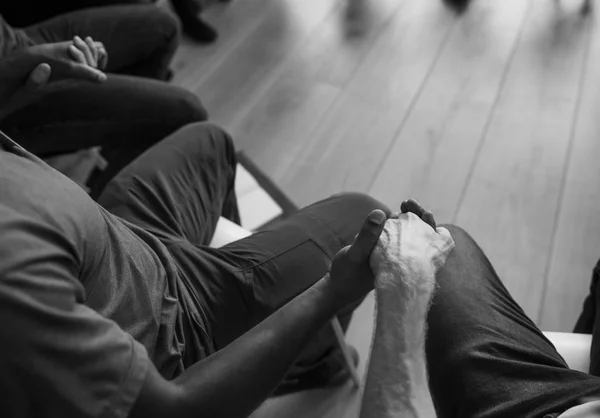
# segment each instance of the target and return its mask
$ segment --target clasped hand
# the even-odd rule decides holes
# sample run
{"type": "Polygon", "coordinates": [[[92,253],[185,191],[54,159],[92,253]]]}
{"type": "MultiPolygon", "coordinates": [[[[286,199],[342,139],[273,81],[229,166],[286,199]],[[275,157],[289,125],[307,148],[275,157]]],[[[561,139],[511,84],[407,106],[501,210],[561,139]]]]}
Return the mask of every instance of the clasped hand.
{"type": "Polygon", "coordinates": [[[393,214],[388,220],[383,210],[375,210],[369,214],[353,243],[339,251],[334,258],[331,266],[329,279],[339,296],[349,303],[362,297],[376,286],[386,286],[395,284],[385,280],[403,280],[403,284],[418,286],[424,285],[420,281],[423,276],[433,277],[436,271],[442,267],[455,244],[447,229],[436,226],[433,214],[424,210],[414,199],[402,203],[400,213],[393,214]],[[391,269],[402,272],[402,277],[393,277],[385,273],[391,269]],[[399,264],[391,266],[390,262],[399,264]],[[415,280],[414,284],[409,282],[415,280]]]}
{"type": "Polygon", "coordinates": [[[106,74],[102,71],[106,68],[108,56],[103,44],[88,37],[84,40],[77,36],[70,41],[56,43],[36,45],[26,48],[7,57],[0,61],[1,72],[0,105],[0,115],[6,115],[35,101],[50,83],[57,81],[78,80],[100,83],[106,81],[106,74]]]}
{"type": "Polygon", "coordinates": [[[31,73],[28,82],[39,86],[50,81],[70,79],[79,79],[94,82],[103,82],[107,76],[101,71],[106,68],[108,56],[103,44],[88,37],[84,40],[76,35],[72,41],[37,45],[25,49],[22,53],[37,58],[40,62],[31,73]]]}

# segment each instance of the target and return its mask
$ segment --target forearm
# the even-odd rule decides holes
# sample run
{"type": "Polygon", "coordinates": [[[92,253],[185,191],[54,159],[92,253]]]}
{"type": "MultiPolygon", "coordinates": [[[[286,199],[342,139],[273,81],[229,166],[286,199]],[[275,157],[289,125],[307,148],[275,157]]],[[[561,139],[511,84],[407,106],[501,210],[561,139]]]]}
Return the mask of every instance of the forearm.
{"type": "Polygon", "coordinates": [[[180,415],[174,412],[171,416],[191,417],[206,416],[233,417],[247,417],[275,389],[308,341],[334,316],[340,306],[330,290],[327,278],[322,280],[225,348],[187,370],[175,382],[181,390],[179,410],[180,415]]]}
{"type": "MultiPolygon", "coordinates": [[[[399,283],[397,277],[387,283],[395,282],[394,286],[388,286],[376,289],[377,306],[375,330],[361,412],[361,418],[417,418],[418,414],[415,402],[414,388],[420,372],[419,368],[423,363],[422,359],[425,335],[426,317],[430,295],[403,282],[399,283]]],[[[408,281],[414,283],[422,282],[422,278],[414,278],[408,281]]]]}

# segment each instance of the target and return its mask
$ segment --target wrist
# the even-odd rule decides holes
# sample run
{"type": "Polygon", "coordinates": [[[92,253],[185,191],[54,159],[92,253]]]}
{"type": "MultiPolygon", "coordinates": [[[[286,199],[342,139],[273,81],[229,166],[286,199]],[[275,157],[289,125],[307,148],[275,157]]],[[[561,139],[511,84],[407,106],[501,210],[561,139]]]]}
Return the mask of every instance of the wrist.
{"type": "Polygon", "coordinates": [[[320,293],[320,298],[323,298],[323,303],[330,307],[332,311],[332,316],[336,314],[340,310],[355,301],[350,297],[348,296],[348,292],[341,290],[331,278],[329,273],[326,273],[313,287],[316,291],[320,293]]]}

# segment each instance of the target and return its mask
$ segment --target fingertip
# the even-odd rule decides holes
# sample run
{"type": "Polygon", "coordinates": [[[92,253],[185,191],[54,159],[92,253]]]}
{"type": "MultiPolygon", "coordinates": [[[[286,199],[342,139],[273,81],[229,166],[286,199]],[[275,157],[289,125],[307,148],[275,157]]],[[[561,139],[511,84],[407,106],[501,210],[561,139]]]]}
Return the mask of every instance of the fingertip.
{"type": "Polygon", "coordinates": [[[49,64],[47,63],[41,63],[36,69],[40,72],[38,73],[45,76],[49,76],[51,72],[51,68],[49,64]]]}
{"type": "Polygon", "coordinates": [[[369,214],[368,218],[369,222],[370,222],[375,225],[382,225],[387,219],[386,213],[379,209],[375,209],[369,214]]]}
{"type": "Polygon", "coordinates": [[[435,230],[436,228],[436,223],[432,212],[430,211],[426,211],[423,215],[422,219],[428,224],[435,230]]]}
{"type": "Polygon", "coordinates": [[[50,76],[51,70],[50,66],[46,63],[42,63],[35,67],[33,71],[30,74],[26,83],[26,87],[29,89],[39,89],[44,87],[48,83],[50,76]]]}
{"type": "Polygon", "coordinates": [[[422,206],[416,200],[411,198],[407,201],[407,205],[406,206],[408,211],[415,213],[417,216],[421,217],[423,216],[424,210],[422,206]]]}
{"type": "Polygon", "coordinates": [[[402,202],[400,208],[402,213],[406,213],[407,211],[407,202],[406,200],[402,202]]]}
{"type": "Polygon", "coordinates": [[[447,228],[443,227],[438,227],[437,226],[436,231],[438,234],[446,237],[450,237],[451,236],[449,231],[447,228]]]}

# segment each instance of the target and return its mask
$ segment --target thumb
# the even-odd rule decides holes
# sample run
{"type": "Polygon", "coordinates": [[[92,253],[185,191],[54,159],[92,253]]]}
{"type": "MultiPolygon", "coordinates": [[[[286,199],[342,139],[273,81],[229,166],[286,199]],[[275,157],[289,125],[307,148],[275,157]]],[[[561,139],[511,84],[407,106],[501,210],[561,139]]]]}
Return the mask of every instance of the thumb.
{"type": "Polygon", "coordinates": [[[385,225],[386,219],[385,213],[381,210],[377,209],[377,210],[372,211],[364,222],[359,233],[354,242],[348,250],[347,254],[349,259],[354,262],[361,262],[367,260],[376,245],[385,225]]]}
{"type": "Polygon", "coordinates": [[[42,63],[37,66],[30,74],[26,82],[26,89],[31,90],[36,90],[40,89],[44,87],[48,84],[51,74],[51,69],[50,65],[46,63],[42,63]]]}

